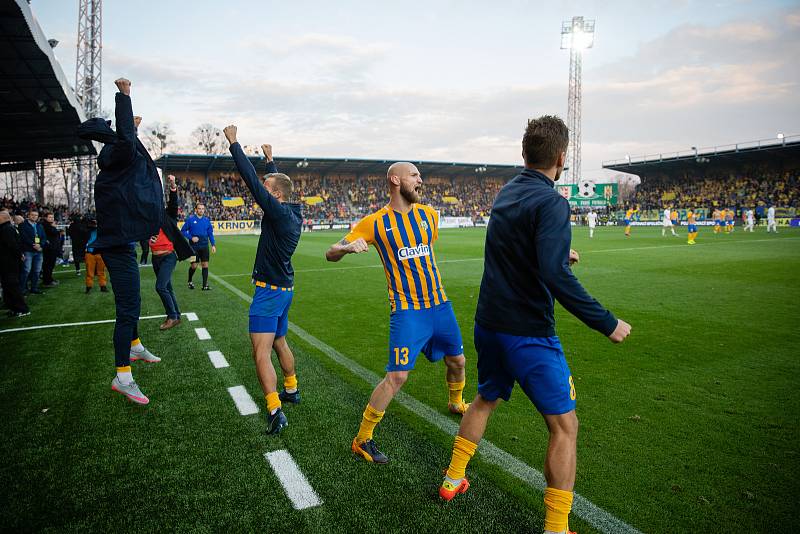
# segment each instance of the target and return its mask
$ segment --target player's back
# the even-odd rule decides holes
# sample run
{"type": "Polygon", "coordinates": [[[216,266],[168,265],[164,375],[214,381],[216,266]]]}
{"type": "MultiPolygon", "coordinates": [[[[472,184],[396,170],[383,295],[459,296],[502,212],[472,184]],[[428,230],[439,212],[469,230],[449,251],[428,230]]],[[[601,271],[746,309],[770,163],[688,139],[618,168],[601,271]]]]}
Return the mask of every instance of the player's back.
{"type": "MultiPolygon", "coordinates": [[[[476,314],[476,322],[484,327],[517,335],[553,335],[552,330],[546,327],[554,324],[552,298],[539,273],[539,260],[536,243],[537,233],[542,234],[538,228],[554,222],[540,219],[545,211],[549,213],[559,208],[568,222],[569,212],[567,201],[553,189],[553,183],[540,173],[526,169],[502,188],[494,201],[486,234],[484,268],[476,314]],[[529,330],[538,328],[543,331],[532,334],[529,330]],[[542,304],[549,301],[549,306],[542,304]]],[[[543,234],[539,239],[548,239],[543,234]]]]}

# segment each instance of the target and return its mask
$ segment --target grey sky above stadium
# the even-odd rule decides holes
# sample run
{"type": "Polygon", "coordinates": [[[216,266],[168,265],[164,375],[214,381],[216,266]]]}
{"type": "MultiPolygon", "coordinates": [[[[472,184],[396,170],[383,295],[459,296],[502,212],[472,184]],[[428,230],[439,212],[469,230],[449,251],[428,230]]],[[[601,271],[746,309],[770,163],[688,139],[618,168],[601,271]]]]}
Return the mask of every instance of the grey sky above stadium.
{"type": "MultiPolygon", "coordinates": [[[[146,123],[169,122],[186,150],[190,132],[205,121],[221,127],[230,122],[238,123],[243,144],[271,142],[282,155],[519,163],[521,138],[527,118],[543,114],[567,115],[568,52],[560,50],[560,22],[578,14],[596,20],[595,46],[584,55],[583,168],[586,176],[599,176],[601,161],[639,154],[671,151],[800,133],[800,4],[796,1],[704,1],[540,2],[513,0],[491,3],[455,0],[393,3],[360,2],[162,1],[104,2],[104,109],[113,107],[114,79],[124,75],[132,80],[135,111],[146,123]]],[[[69,77],[74,80],[77,1],[32,0],[32,8],[47,36],[61,41],[55,53],[69,77]]]]}

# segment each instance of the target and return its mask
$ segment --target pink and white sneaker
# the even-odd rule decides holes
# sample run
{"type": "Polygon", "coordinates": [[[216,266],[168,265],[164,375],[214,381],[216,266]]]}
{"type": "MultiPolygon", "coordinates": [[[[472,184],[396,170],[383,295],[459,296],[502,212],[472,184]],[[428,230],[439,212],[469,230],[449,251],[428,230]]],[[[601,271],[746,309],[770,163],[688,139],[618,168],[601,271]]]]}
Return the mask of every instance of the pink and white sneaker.
{"type": "Polygon", "coordinates": [[[128,384],[124,384],[119,381],[118,377],[115,377],[112,382],[111,389],[122,394],[123,395],[133,402],[140,405],[146,405],[149,403],[149,399],[143,394],[137,384],[133,381],[128,384]]]}

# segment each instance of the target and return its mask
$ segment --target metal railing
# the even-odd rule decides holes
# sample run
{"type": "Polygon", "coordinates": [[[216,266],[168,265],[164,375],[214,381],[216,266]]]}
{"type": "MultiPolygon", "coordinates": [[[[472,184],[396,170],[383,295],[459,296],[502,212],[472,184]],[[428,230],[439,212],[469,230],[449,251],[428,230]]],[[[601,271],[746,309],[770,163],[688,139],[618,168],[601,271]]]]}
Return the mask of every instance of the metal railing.
{"type": "Polygon", "coordinates": [[[737,152],[743,150],[748,150],[768,148],[785,145],[791,143],[800,142],[800,134],[785,136],[710,147],[694,148],[680,151],[629,157],[621,159],[602,161],[602,167],[625,164],[630,165],[655,162],[659,162],[668,159],[694,158],[711,155],[716,155],[722,152],[737,152]]]}

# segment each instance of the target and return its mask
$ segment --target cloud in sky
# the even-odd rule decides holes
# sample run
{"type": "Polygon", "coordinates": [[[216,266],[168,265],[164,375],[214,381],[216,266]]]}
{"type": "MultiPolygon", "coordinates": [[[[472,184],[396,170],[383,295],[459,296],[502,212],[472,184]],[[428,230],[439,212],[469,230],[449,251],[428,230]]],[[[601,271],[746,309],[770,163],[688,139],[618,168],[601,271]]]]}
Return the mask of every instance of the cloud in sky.
{"type": "MultiPolygon", "coordinates": [[[[146,43],[107,40],[104,50],[105,103],[113,102],[113,79],[123,74],[134,80],[134,105],[147,121],[170,122],[184,145],[193,127],[208,122],[220,126],[236,121],[246,144],[271,141],[281,153],[290,155],[444,160],[517,164],[520,157],[520,140],[527,118],[547,113],[566,115],[567,55],[556,48],[531,60],[530,65],[518,63],[519,42],[510,43],[507,55],[502,49],[503,29],[487,25],[484,33],[456,37],[434,23],[443,16],[435,11],[423,19],[413,38],[346,26],[309,19],[307,31],[237,34],[223,47],[204,41],[201,52],[190,52],[194,39],[204,39],[203,31],[181,33],[181,43],[154,48],[146,43]],[[417,41],[438,43],[426,50],[412,47],[417,41]],[[555,59],[564,70],[551,69],[555,59]],[[418,65],[407,68],[411,57],[418,65]]],[[[616,32],[598,39],[597,48],[586,52],[584,64],[583,169],[596,175],[602,161],[637,154],[676,150],[773,136],[778,131],[795,134],[800,124],[799,73],[796,58],[800,56],[800,10],[773,5],[754,14],[724,19],[705,16],[706,22],[663,23],[663,27],[630,36],[629,54],[608,52],[622,49],[626,36],[616,32]]],[[[68,47],[75,47],[66,30],[59,30],[68,47]]],[[[453,19],[469,17],[467,13],[455,13],[453,19]]]]}

